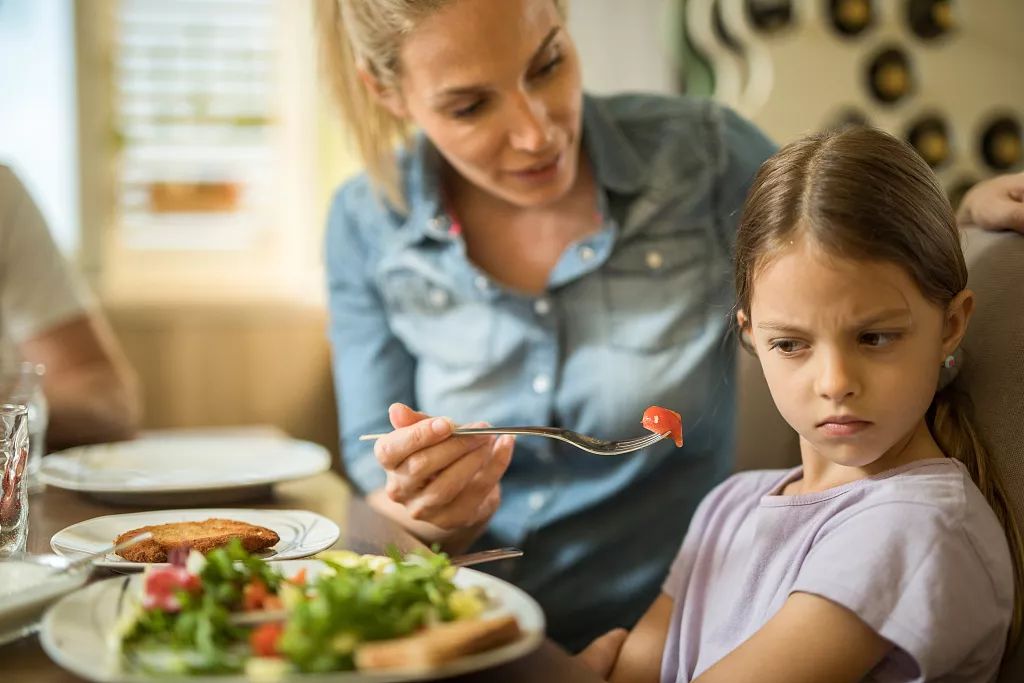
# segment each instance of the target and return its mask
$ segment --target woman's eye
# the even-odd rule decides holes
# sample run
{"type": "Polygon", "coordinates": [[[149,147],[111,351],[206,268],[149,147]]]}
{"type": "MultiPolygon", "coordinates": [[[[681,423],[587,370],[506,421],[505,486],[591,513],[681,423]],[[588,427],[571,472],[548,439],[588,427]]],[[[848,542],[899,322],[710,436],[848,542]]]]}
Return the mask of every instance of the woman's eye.
{"type": "Polygon", "coordinates": [[[554,71],[557,66],[563,61],[563,55],[558,54],[541,66],[531,74],[531,77],[536,78],[544,77],[554,71]]]}
{"type": "Polygon", "coordinates": [[[453,110],[451,115],[456,118],[468,118],[480,112],[485,102],[481,99],[470,104],[453,110]]]}
{"type": "Polygon", "coordinates": [[[790,355],[797,352],[803,348],[803,343],[796,340],[786,339],[781,339],[770,342],[770,350],[777,350],[784,355],[790,355]]]}
{"type": "Polygon", "coordinates": [[[870,347],[884,347],[889,345],[895,341],[901,336],[897,333],[868,332],[862,334],[860,338],[861,343],[870,347]]]}

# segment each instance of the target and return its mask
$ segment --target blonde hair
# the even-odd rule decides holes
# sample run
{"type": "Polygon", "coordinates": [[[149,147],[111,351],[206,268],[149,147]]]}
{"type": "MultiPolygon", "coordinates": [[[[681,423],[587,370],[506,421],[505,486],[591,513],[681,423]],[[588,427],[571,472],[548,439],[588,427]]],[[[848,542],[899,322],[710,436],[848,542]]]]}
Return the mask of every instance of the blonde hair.
{"type": "MultiPolygon", "coordinates": [[[[397,87],[400,70],[399,54],[403,38],[414,30],[420,21],[453,0],[316,0],[317,25],[320,36],[321,65],[349,134],[353,137],[367,173],[375,187],[394,208],[405,212],[407,207],[400,183],[394,153],[395,142],[408,143],[411,131],[407,122],[395,116],[378,102],[362,81],[358,70],[365,69],[388,88],[397,87]]],[[[566,18],[569,0],[552,0],[561,16],[566,18]]]]}
{"type": "MultiPolygon", "coordinates": [[[[967,269],[953,212],[933,172],[908,144],[880,131],[862,126],[808,136],[785,147],[761,166],[750,190],[740,220],[736,242],[735,279],[738,309],[749,314],[754,278],[772,254],[781,251],[797,234],[804,234],[831,254],[896,263],[907,271],[927,299],[944,308],[967,286],[967,269]]],[[[1004,529],[1014,565],[1014,600],[1007,655],[1019,638],[1024,610],[1024,542],[987,447],[974,424],[970,399],[952,383],[937,392],[926,415],[926,423],[943,453],[962,462],[995,513],[1004,529]]]]}

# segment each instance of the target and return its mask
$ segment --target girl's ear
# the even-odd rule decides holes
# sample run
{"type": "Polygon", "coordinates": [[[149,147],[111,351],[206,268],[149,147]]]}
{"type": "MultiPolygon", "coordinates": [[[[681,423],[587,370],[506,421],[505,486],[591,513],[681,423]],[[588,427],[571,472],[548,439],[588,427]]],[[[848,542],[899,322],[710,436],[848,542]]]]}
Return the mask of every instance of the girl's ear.
{"type": "Polygon", "coordinates": [[[736,315],[736,320],[740,335],[740,342],[746,349],[756,355],[756,350],[752,334],[750,320],[744,310],[737,310],[736,315]]]}
{"type": "Polygon", "coordinates": [[[395,87],[386,86],[367,66],[359,66],[357,70],[360,79],[375,100],[397,118],[402,119],[408,118],[408,112],[400,93],[395,87]]]}
{"type": "Polygon", "coordinates": [[[942,343],[942,350],[943,358],[953,353],[960,344],[967,331],[970,318],[974,310],[975,303],[974,294],[971,290],[965,289],[952,299],[947,308],[942,343]]]}

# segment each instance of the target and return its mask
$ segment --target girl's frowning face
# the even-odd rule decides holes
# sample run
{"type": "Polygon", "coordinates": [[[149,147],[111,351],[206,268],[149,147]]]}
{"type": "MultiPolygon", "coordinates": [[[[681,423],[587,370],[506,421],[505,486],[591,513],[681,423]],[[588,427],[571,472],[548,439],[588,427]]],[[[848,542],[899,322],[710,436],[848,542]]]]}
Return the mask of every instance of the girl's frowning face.
{"type": "Polygon", "coordinates": [[[576,180],[580,141],[582,105],[582,87],[577,53],[552,0],[455,0],[420,22],[404,40],[401,51],[400,93],[390,100],[393,111],[417,123],[459,175],[477,187],[512,204],[525,207],[543,206],[564,196],[576,180]]]}
{"type": "Polygon", "coordinates": [[[810,447],[826,459],[839,465],[866,468],[906,444],[920,424],[935,394],[942,360],[955,348],[963,334],[973,301],[968,291],[958,296],[947,310],[926,299],[908,273],[897,264],[834,257],[807,239],[800,239],[780,253],[770,256],[754,276],[749,316],[740,322],[749,332],[774,399],[783,417],[800,434],[804,448],[810,447]]]}

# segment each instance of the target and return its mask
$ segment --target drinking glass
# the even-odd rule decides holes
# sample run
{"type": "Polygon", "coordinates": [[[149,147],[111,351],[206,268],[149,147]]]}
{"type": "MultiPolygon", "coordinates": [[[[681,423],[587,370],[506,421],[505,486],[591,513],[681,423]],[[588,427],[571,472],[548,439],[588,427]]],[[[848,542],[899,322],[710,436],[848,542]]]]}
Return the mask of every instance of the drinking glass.
{"type": "Polygon", "coordinates": [[[28,527],[28,505],[27,466],[30,452],[29,443],[28,410],[24,405],[0,404],[0,556],[25,551],[28,527]]]}
{"type": "Polygon", "coordinates": [[[39,363],[27,362],[5,363],[0,367],[0,403],[26,406],[28,413],[28,424],[30,443],[30,453],[27,469],[30,489],[35,490],[38,471],[45,451],[45,437],[48,425],[49,407],[43,391],[42,383],[45,372],[45,366],[39,363]]]}

